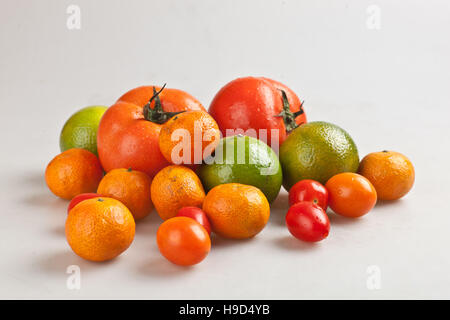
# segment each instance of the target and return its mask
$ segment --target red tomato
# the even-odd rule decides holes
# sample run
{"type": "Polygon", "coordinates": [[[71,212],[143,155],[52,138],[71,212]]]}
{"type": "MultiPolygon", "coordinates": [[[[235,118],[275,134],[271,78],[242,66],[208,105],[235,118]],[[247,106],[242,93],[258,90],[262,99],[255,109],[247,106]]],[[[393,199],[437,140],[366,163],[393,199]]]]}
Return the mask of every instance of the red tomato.
{"type": "Polygon", "coordinates": [[[205,228],[209,235],[211,234],[211,226],[209,221],[204,211],[201,209],[197,207],[182,207],[178,212],[176,216],[182,216],[192,218],[205,228]]]}
{"type": "Polygon", "coordinates": [[[324,239],[329,235],[330,225],[329,219],[324,210],[319,206],[311,202],[304,201],[295,204],[289,209],[286,215],[286,224],[292,235],[301,240],[309,242],[316,242],[324,239]]]}
{"type": "Polygon", "coordinates": [[[174,264],[185,266],[193,265],[202,261],[209,253],[211,246],[210,238],[205,228],[193,219],[186,217],[175,217],[167,220],[161,224],[157,232],[157,244],[162,255],[174,264]]]}
{"type": "Polygon", "coordinates": [[[312,202],[318,205],[326,212],[328,205],[328,192],[326,188],[320,183],[314,180],[305,179],[298,182],[289,190],[289,205],[291,206],[296,203],[303,201],[307,201],[312,202]]]}
{"type": "Polygon", "coordinates": [[[225,85],[215,96],[210,106],[209,111],[218,124],[223,136],[232,135],[239,133],[246,134],[258,138],[262,140],[272,147],[272,136],[271,129],[278,130],[279,138],[278,143],[279,147],[286,138],[288,133],[301,124],[306,122],[306,115],[303,109],[302,104],[296,94],[290,89],[283,84],[273,80],[265,78],[246,77],[236,79],[225,85]],[[242,132],[226,133],[227,129],[241,129],[244,131],[251,129],[255,130],[254,134],[242,132]],[[267,140],[259,132],[260,129],[267,129],[267,140]]]}
{"type": "Polygon", "coordinates": [[[340,215],[353,218],[359,217],[369,212],[375,205],[377,201],[377,194],[375,189],[369,180],[359,174],[347,172],[335,175],[327,181],[326,186],[329,192],[329,205],[334,212],[340,215]]]}
{"type": "Polygon", "coordinates": [[[67,211],[68,212],[79,203],[85,200],[98,197],[102,196],[96,193],[83,193],[74,197],[70,202],[68,206],[67,211]]]}
{"type": "Polygon", "coordinates": [[[131,90],[123,95],[116,103],[107,110],[100,121],[97,137],[97,143],[99,158],[103,168],[107,172],[117,168],[130,168],[147,173],[151,177],[169,164],[162,154],[159,147],[159,136],[162,124],[175,114],[183,111],[192,110],[206,111],[199,101],[189,94],[177,89],[163,88],[151,86],[143,86],[131,90]]]}

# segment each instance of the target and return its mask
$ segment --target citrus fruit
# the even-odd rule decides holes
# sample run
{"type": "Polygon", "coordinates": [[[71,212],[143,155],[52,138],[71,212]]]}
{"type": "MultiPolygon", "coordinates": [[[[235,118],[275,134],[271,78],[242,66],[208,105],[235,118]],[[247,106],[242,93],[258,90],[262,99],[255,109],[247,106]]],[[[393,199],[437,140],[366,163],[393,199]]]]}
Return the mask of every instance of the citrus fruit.
{"type": "Polygon", "coordinates": [[[157,245],[162,255],[170,261],[175,264],[183,266],[188,266],[196,264],[202,261],[208,254],[210,252],[211,244],[210,238],[205,228],[201,226],[198,222],[191,218],[187,217],[174,217],[163,222],[158,229],[157,234],[157,245]]]}
{"type": "Polygon", "coordinates": [[[375,189],[368,179],[356,173],[345,172],[333,176],[325,185],[329,193],[329,206],[337,214],[347,217],[356,218],[366,214],[375,206],[377,199],[377,194],[375,189]]]}
{"type": "Polygon", "coordinates": [[[82,148],[88,150],[97,155],[97,133],[99,124],[102,117],[107,108],[106,106],[89,106],[78,111],[69,118],[64,125],[60,135],[60,148],[62,152],[72,148],[82,148]]]}
{"type": "Polygon", "coordinates": [[[158,172],[154,178],[151,185],[151,198],[156,209],[160,217],[164,220],[175,217],[180,209],[187,206],[201,207],[205,196],[204,190],[200,180],[196,174],[190,169],[186,167],[177,165],[171,165],[158,172]]]}
{"type": "Polygon", "coordinates": [[[198,171],[199,176],[206,190],[210,190],[218,185],[228,183],[238,183],[255,186],[261,190],[270,203],[276,198],[280,190],[283,178],[281,166],[278,158],[275,152],[266,144],[258,139],[246,136],[239,135],[223,138],[215,151],[215,157],[207,164],[202,165],[198,171]]]}
{"type": "Polygon", "coordinates": [[[374,186],[377,192],[379,200],[394,200],[399,199],[407,194],[411,189],[414,183],[415,177],[415,172],[414,167],[410,160],[407,157],[400,153],[391,151],[384,151],[371,153],[364,157],[360,164],[359,173],[368,179],[374,186]]]}
{"type": "Polygon", "coordinates": [[[84,149],[73,148],[63,152],[55,157],[51,161],[47,166],[45,173],[46,182],[49,188],[56,196],[70,200],[74,197],[82,193],[91,193],[96,192],[99,183],[103,175],[103,170],[97,157],[91,152],[84,149]]]}
{"type": "Polygon", "coordinates": [[[283,186],[288,190],[297,182],[301,180],[307,179],[316,180],[324,185],[330,177],[342,172],[354,172],[358,171],[359,159],[357,148],[353,140],[348,133],[341,128],[333,124],[325,122],[311,122],[294,129],[292,132],[281,146],[280,151],[280,160],[283,171],[283,186]]]}
{"type": "Polygon", "coordinates": [[[136,220],[144,218],[150,213],[153,208],[150,191],[151,185],[151,178],[146,174],[142,172],[134,170],[130,169],[114,169],[107,173],[100,182],[97,192],[103,196],[113,198],[120,201],[129,209],[136,220]]]}
{"type": "Polygon", "coordinates": [[[73,251],[82,258],[93,261],[104,261],[112,259],[119,255],[129,247],[134,239],[135,231],[135,223],[132,215],[125,205],[123,205],[120,201],[110,198],[99,197],[86,200],[81,202],[72,209],[69,213],[66,221],[65,228],[66,237],[69,244],[73,251]]]}
{"type": "Polygon", "coordinates": [[[219,185],[210,190],[203,203],[203,209],[209,219],[213,231],[224,237],[236,239],[240,239],[251,238],[260,232],[268,222],[270,214],[270,206],[264,194],[257,188],[253,186],[236,183],[228,183],[219,185]]]}
{"type": "Polygon", "coordinates": [[[159,138],[159,147],[165,159],[171,163],[188,165],[197,164],[201,164],[205,156],[211,155],[220,140],[220,131],[216,122],[207,112],[201,111],[187,111],[174,116],[162,126],[159,138]]]}

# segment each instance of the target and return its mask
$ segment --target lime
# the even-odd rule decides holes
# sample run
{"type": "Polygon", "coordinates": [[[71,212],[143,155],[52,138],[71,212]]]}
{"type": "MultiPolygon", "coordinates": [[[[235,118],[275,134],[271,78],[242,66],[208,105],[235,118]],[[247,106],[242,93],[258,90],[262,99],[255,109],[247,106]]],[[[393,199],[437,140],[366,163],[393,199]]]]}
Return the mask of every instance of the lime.
{"type": "Polygon", "coordinates": [[[107,108],[106,106],[89,106],[80,110],[71,116],[65,123],[60,135],[60,148],[62,152],[72,148],[82,148],[88,150],[97,155],[97,133],[100,120],[107,108]]]}
{"type": "Polygon", "coordinates": [[[359,164],[359,158],[357,148],[353,140],[348,133],[341,128],[333,124],[325,122],[311,122],[294,129],[288,137],[280,147],[280,160],[283,171],[283,186],[288,190],[297,182],[304,179],[310,179],[318,181],[324,184],[333,176],[339,173],[346,172],[356,172],[359,164]]]}
{"type": "Polygon", "coordinates": [[[206,164],[203,164],[199,169],[198,173],[204,187],[208,191],[218,185],[228,183],[237,183],[255,186],[261,190],[270,203],[276,198],[280,190],[282,182],[282,172],[279,160],[275,152],[265,143],[255,138],[241,135],[237,135],[221,139],[213,157],[205,159],[206,164]]]}

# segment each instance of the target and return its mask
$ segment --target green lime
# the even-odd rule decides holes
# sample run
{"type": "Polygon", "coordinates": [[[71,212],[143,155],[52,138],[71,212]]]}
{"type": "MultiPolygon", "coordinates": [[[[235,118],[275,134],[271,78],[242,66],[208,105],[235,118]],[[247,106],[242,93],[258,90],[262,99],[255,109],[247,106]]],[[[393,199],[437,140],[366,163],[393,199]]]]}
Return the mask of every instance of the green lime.
{"type": "Polygon", "coordinates": [[[60,135],[60,148],[62,152],[72,148],[82,148],[88,150],[97,155],[97,134],[99,123],[103,115],[107,108],[106,106],[89,106],[80,110],[71,116],[65,123],[60,135]]]}
{"type": "Polygon", "coordinates": [[[218,185],[228,183],[238,183],[255,186],[261,190],[270,203],[276,198],[280,190],[282,182],[282,172],[279,160],[275,152],[265,143],[257,139],[246,136],[238,135],[222,139],[219,145],[215,150],[215,156],[204,160],[208,164],[203,164],[199,169],[198,173],[203,185],[207,191],[218,185]]]}
{"type": "Polygon", "coordinates": [[[310,122],[299,127],[292,131],[288,137],[280,147],[280,161],[282,166],[284,179],[283,186],[288,190],[297,182],[304,179],[312,179],[320,182],[324,184],[333,176],[339,173],[346,172],[356,172],[359,164],[359,158],[357,148],[353,140],[348,133],[341,128],[333,124],[325,122],[310,122]]]}

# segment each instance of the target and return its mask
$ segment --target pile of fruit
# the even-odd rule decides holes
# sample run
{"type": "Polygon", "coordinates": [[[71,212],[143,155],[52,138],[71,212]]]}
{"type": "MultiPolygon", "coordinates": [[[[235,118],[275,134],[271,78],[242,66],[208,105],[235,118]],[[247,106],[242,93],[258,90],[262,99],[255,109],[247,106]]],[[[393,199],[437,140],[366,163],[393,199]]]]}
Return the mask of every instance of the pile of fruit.
{"type": "Polygon", "coordinates": [[[356,218],[367,214],[379,200],[396,200],[407,194],[414,184],[414,169],[410,160],[400,153],[388,151],[370,153],[360,162],[356,145],[348,133],[334,124],[323,122],[308,122],[303,104],[295,93],[283,84],[267,78],[246,77],[231,81],[218,92],[211,103],[208,112],[196,98],[181,90],[154,86],[142,86],[126,92],[112,107],[95,106],[82,109],[70,117],[62,129],[60,140],[61,152],[47,166],[45,176],[48,187],[56,196],[70,200],[65,228],[67,242],[77,255],[90,261],[103,261],[115,258],[127,249],[134,240],[136,222],[150,214],[154,208],[163,221],[157,231],[156,241],[161,254],[174,264],[186,266],[200,263],[208,254],[211,247],[210,235],[214,231],[218,236],[236,239],[252,238],[263,230],[269,220],[271,203],[276,199],[282,186],[289,192],[289,208],[285,217],[287,228],[293,236],[303,241],[314,242],[324,240],[330,232],[330,223],[327,212],[328,205],[336,214],[351,218],[356,218]]]}

